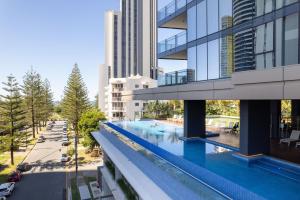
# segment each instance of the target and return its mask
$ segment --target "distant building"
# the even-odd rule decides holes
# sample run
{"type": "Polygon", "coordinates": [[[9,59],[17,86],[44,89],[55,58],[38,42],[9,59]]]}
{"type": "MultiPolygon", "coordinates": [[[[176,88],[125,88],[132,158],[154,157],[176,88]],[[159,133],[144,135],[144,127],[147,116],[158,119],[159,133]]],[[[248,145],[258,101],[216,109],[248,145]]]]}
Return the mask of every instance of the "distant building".
{"type": "Polygon", "coordinates": [[[126,78],[112,78],[109,80],[109,84],[105,89],[105,110],[103,110],[110,121],[129,120],[133,120],[140,119],[143,115],[144,109],[147,104],[147,101],[137,100],[139,101],[129,101],[122,97],[122,94],[128,92],[135,90],[157,87],[156,80],[150,78],[144,77],[138,75],[126,78]]]}
{"type": "MultiPolygon", "coordinates": [[[[156,1],[152,0],[136,1],[138,0],[121,0],[121,11],[107,11],[105,14],[105,63],[100,65],[99,82],[99,108],[109,114],[113,113],[113,111],[108,109],[112,108],[104,98],[108,96],[105,92],[105,88],[113,88],[112,83],[117,80],[127,81],[129,77],[141,77],[140,80],[157,79],[157,74],[162,73],[161,69],[157,69],[156,46],[157,41],[156,36],[156,1]]],[[[121,116],[121,118],[131,118],[135,113],[130,113],[131,109],[127,112],[114,112],[116,116],[121,116]]],[[[107,116],[111,119],[115,117],[112,116],[107,116]]]]}

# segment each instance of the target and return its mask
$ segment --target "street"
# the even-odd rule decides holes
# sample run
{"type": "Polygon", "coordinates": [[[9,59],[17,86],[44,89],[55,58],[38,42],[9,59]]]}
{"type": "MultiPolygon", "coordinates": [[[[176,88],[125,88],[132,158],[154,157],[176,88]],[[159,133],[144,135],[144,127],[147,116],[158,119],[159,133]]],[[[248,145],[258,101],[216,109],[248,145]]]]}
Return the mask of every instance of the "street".
{"type": "MultiPolygon", "coordinates": [[[[65,199],[65,195],[64,190],[66,186],[66,169],[65,165],[60,162],[61,154],[66,152],[66,147],[62,147],[61,143],[63,127],[63,122],[56,122],[56,123],[52,131],[47,131],[43,133],[43,134],[46,139],[43,143],[37,143],[24,162],[30,163],[33,166],[31,170],[23,174],[22,180],[16,184],[16,188],[12,195],[9,199],[16,200],[56,200],[65,199]]],[[[41,134],[37,135],[38,138],[41,134]]]]}

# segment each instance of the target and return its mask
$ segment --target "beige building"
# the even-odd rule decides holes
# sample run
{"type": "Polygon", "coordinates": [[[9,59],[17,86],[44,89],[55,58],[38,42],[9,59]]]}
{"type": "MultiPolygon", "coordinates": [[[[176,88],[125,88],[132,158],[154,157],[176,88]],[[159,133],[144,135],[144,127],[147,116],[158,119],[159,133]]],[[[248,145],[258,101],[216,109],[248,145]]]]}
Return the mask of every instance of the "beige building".
{"type": "Polygon", "coordinates": [[[142,89],[158,87],[156,81],[150,78],[144,77],[138,75],[126,78],[112,78],[109,80],[109,84],[105,89],[105,111],[104,109],[106,115],[110,121],[129,120],[133,120],[140,119],[143,115],[144,109],[147,104],[147,101],[139,100],[133,101],[129,101],[122,97],[124,93],[127,93],[135,90],[142,89]]]}
{"type": "MultiPolygon", "coordinates": [[[[112,104],[111,99],[106,99],[112,94],[107,94],[108,91],[112,92],[116,82],[120,81],[122,84],[134,82],[132,77],[139,77],[135,81],[155,83],[151,78],[156,79],[157,75],[161,71],[157,69],[156,46],[157,41],[156,36],[156,1],[152,0],[137,1],[135,0],[120,0],[121,11],[107,11],[105,14],[105,63],[100,65],[99,74],[99,108],[105,112],[110,120],[115,117],[120,118],[127,118],[134,119],[135,109],[129,109],[128,112],[122,112],[125,110],[110,110],[113,108],[118,108],[122,105],[122,109],[126,109],[125,105],[120,102],[114,102],[113,107],[112,104]]],[[[129,92],[129,88],[136,89],[132,87],[126,87],[129,92]]],[[[140,112],[142,108],[140,104],[140,112]]]]}

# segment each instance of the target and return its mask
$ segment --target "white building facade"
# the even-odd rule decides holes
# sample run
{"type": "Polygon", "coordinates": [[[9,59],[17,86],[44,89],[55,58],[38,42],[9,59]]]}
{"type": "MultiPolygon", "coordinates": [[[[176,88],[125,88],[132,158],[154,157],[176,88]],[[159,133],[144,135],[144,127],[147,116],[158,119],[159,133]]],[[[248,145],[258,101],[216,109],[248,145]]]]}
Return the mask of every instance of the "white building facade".
{"type": "Polygon", "coordinates": [[[147,101],[139,101],[141,100],[133,101],[129,101],[122,97],[123,93],[127,93],[135,90],[142,89],[157,87],[157,81],[150,78],[144,77],[138,75],[126,78],[112,78],[109,80],[109,84],[105,89],[105,108],[104,112],[110,121],[129,120],[133,120],[142,119],[144,110],[147,104],[147,101]]]}
{"type": "Polygon", "coordinates": [[[156,79],[159,72],[157,67],[156,48],[157,41],[156,34],[156,0],[145,0],[141,1],[135,0],[120,0],[121,11],[107,11],[105,14],[105,63],[100,65],[99,74],[99,108],[106,113],[108,119],[126,119],[133,120],[141,117],[144,102],[126,103],[120,100],[120,90],[126,89],[127,92],[131,90],[142,89],[143,83],[153,88],[156,84],[156,80],[151,79],[156,79]],[[119,89],[119,82],[123,88],[119,89]],[[135,89],[136,85],[142,86],[135,89]]]}

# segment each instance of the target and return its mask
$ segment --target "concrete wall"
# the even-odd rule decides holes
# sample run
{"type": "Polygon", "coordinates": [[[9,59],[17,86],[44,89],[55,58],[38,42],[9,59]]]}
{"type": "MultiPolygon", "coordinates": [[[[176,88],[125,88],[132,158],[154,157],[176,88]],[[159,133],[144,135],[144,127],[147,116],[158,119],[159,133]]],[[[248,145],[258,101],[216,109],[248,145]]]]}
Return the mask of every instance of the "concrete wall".
{"type": "Polygon", "coordinates": [[[178,85],[161,87],[150,89],[140,90],[125,94],[126,98],[137,100],[170,100],[174,99],[183,100],[240,100],[263,99],[267,100],[286,99],[300,99],[300,94],[299,90],[300,86],[300,64],[274,68],[273,69],[238,72],[233,73],[232,78],[228,79],[211,80],[200,82],[196,82],[183,85],[178,85]]]}

